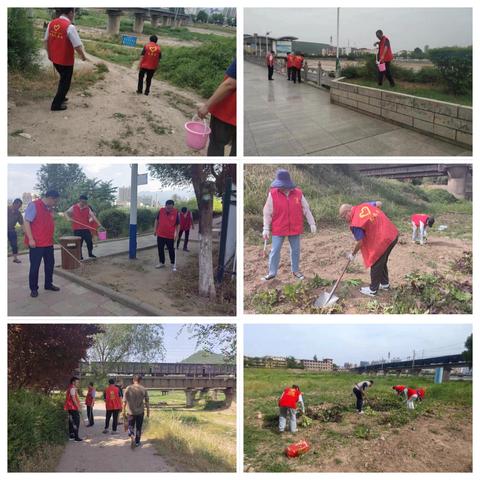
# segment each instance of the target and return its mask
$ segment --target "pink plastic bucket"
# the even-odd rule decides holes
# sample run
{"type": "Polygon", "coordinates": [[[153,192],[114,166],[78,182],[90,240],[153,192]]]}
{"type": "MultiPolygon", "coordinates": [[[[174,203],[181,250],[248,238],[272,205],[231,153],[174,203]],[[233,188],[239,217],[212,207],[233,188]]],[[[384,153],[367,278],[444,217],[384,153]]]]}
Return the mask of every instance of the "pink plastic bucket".
{"type": "Polygon", "coordinates": [[[202,150],[206,146],[211,130],[207,125],[205,121],[201,121],[193,119],[185,123],[186,137],[186,145],[190,148],[196,150],[202,150]]]}
{"type": "Polygon", "coordinates": [[[381,73],[382,72],[386,71],[386,67],[385,63],[379,63],[378,65],[378,69],[381,73]]]}
{"type": "Polygon", "coordinates": [[[104,231],[98,231],[98,238],[100,241],[104,241],[107,240],[107,234],[106,230],[102,230],[104,231]]]}

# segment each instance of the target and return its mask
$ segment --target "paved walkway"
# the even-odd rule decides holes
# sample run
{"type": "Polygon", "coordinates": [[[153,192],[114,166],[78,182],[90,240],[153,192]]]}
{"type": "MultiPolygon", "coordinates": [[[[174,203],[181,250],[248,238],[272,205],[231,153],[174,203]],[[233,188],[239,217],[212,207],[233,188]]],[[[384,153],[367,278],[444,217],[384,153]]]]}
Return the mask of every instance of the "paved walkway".
{"type": "Polygon", "coordinates": [[[321,156],[438,156],[471,155],[471,151],[384,121],[330,103],[330,96],[327,91],[303,84],[294,84],[279,74],[274,74],[274,81],[267,81],[267,69],[246,61],[244,66],[245,92],[244,98],[245,120],[245,138],[244,155],[259,156],[316,155],[321,156]]]}

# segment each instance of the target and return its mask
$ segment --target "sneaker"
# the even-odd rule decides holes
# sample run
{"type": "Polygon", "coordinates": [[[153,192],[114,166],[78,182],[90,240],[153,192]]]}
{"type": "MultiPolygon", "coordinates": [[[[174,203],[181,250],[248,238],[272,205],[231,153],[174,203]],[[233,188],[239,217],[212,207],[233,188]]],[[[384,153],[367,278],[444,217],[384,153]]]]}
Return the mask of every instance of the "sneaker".
{"type": "Polygon", "coordinates": [[[90,256],[89,254],[89,258],[97,258],[95,254],[94,256],[93,252],[90,256]]]}
{"type": "Polygon", "coordinates": [[[70,436],[69,439],[69,441],[74,441],[75,439],[75,437],[74,436],[70,436]]]}
{"type": "Polygon", "coordinates": [[[175,272],[177,271],[177,269],[175,265],[172,266],[172,271],[175,272]]]}
{"type": "Polygon", "coordinates": [[[140,441],[136,442],[135,443],[135,447],[140,447],[141,443],[140,441]]]}
{"type": "Polygon", "coordinates": [[[130,443],[131,449],[134,449],[136,445],[135,444],[135,439],[133,435],[131,436],[130,437],[130,443]]]}
{"type": "Polygon", "coordinates": [[[104,434],[108,434],[109,432],[109,430],[107,429],[105,429],[101,432],[104,434]]]}
{"type": "Polygon", "coordinates": [[[377,293],[376,291],[372,291],[369,286],[365,287],[362,287],[360,290],[361,293],[365,295],[371,296],[375,296],[377,293]]]}
{"type": "Polygon", "coordinates": [[[52,284],[53,285],[51,285],[47,287],[45,287],[45,290],[47,290],[56,292],[60,291],[60,288],[52,284]]]}
{"type": "Polygon", "coordinates": [[[141,94],[144,92],[137,90],[136,92],[137,94],[141,94]]]}
{"type": "Polygon", "coordinates": [[[261,281],[267,281],[272,279],[275,278],[276,275],[270,274],[265,275],[267,276],[262,277],[261,281]]]}
{"type": "Polygon", "coordinates": [[[74,437],[74,441],[79,442],[83,441],[83,439],[79,437],[75,438],[74,437]]]}
{"type": "Polygon", "coordinates": [[[358,411],[359,416],[360,415],[363,415],[364,413],[364,411],[358,411]]]}
{"type": "Polygon", "coordinates": [[[159,269],[161,268],[165,268],[165,264],[160,263],[156,265],[155,268],[159,269]]]}
{"type": "Polygon", "coordinates": [[[299,280],[303,280],[305,278],[303,274],[300,272],[293,272],[293,276],[297,279],[299,280]]]}
{"type": "Polygon", "coordinates": [[[380,290],[389,290],[390,288],[390,284],[380,284],[379,287],[380,290]]]}
{"type": "Polygon", "coordinates": [[[186,248],[184,248],[183,251],[188,252],[190,252],[190,250],[186,248]]]}
{"type": "Polygon", "coordinates": [[[20,259],[19,261],[18,257],[17,259],[15,259],[14,258],[13,263],[18,263],[16,264],[22,263],[20,259]]]}

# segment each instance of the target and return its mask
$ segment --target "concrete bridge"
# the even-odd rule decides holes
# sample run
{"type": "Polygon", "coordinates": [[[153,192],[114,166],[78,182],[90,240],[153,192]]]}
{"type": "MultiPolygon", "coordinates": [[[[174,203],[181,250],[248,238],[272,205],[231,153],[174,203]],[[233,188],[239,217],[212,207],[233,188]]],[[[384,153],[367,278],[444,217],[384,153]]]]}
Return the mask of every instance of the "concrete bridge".
{"type": "Polygon", "coordinates": [[[399,179],[409,179],[427,177],[448,177],[447,191],[459,199],[472,199],[472,165],[446,164],[370,164],[368,165],[359,165],[354,167],[363,175],[369,176],[399,179]]]}

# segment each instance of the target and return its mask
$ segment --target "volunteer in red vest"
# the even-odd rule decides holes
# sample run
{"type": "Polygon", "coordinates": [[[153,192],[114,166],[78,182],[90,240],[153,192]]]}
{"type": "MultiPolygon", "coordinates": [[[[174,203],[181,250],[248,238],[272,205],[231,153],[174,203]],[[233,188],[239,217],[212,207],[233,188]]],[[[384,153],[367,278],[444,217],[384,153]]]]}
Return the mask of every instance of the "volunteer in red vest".
{"type": "Polygon", "coordinates": [[[348,258],[352,261],[357,253],[361,251],[365,267],[370,269],[371,282],[369,286],[363,287],[359,290],[363,294],[371,296],[376,295],[379,289],[386,290],[390,288],[388,268],[387,264],[390,253],[398,241],[398,231],[394,224],[391,222],[382,210],[368,203],[363,203],[356,206],[345,204],[340,207],[339,214],[349,225],[356,242],[355,246],[352,253],[348,254],[348,258]]]}
{"type": "Polygon", "coordinates": [[[279,431],[284,432],[287,425],[287,419],[289,419],[289,428],[291,433],[295,433],[297,430],[296,413],[297,415],[297,406],[300,405],[301,412],[305,413],[305,408],[303,399],[303,395],[298,385],[293,385],[290,387],[285,388],[278,402],[280,412],[279,415],[279,431]]]}
{"type": "Polygon", "coordinates": [[[183,251],[189,252],[188,248],[188,244],[189,236],[190,229],[194,229],[193,217],[191,211],[188,210],[187,207],[182,207],[179,216],[180,222],[179,227],[179,231],[176,248],[178,250],[183,233],[185,233],[183,251]]]}
{"type": "Polygon", "coordinates": [[[407,409],[412,410],[416,407],[414,405],[416,401],[423,401],[425,394],[425,389],[421,388],[420,389],[416,389],[408,388],[407,391],[407,409]]]}
{"type": "Polygon", "coordinates": [[[122,403],[119,390],[115,383],[114,379],[110,378],[108,387],[105,389],[104,394],[105,406],[106,410],[105,427],[103,431],[104,434],[109,434],[109,429],[110,419],[112,418],[112,433],[113,435],[117,433],[118,418],[120,413],[122,409],[122,403]]]}
{"type": "Polygon", "coordinates": [[[287,80],[290,81],[293,79],[293,75],[292,70],[294,66],[294,54],[291,52],[290,51],[287,55],[286,59],[287,75],[287,80]]]}
{"type": "Polygon", "coordinates": [[[56,11],[61,15],[49,23],[44,35],[44,46],[47,51],[49,59],[53,64],[60,76],[57,92],[53,100],[51,107],[51,111],[60,111],[68,108],[65,104],[68,100],[66,96],[70,88],[74,65],[75,55],[75,50],[83,61],[87,61],[83,48],[82,43],[73,22],[75,12],[74,8],[61,8],[56,11]]]}
{"type": "Polygon", "coordinates": [[[383,71],[378,70],[378,84],[380,87],[383,83],[384,77],[386,76],[389,82],[391,87],[395,87],[395,83],[391,72],[390,65],[393,58],[393,54],[389,38],[383,34],[383,30],[377,30],[376,35],[379,41],[374,43],[374,46],[378,46],[377,61],[378,64],[385,64],[385,70],[383,71]]]}
{"type": "Polygon", "coordinates": [[[269,81],[274,80],[273,77],[275,61],[275,53],[273,50],[266,54],[266,63],[268,71],[268,79],[269,81]]]}
{"type": "Polygon", "coordinates": [[[180,220],[178,211],[174,206],[174,200],[167,200],[165,207],[160,208],[154,224],[154,234],[157,238],[157,243],[159,258],[159,263],[156,268],[165,268],[165,247],[167,247],[172,268],[173,271],[176,271],[175,251],[174,242],[178,235],[180,220]]]}
{"type": "Polygon", "coordinates": [[[411,216],[412,232],[412,243],[420,243],[422,246],[427,240],[427,228],[431,228],[435,221],[434,217],[426,214],[414,214],[411,216]]]}
{"type": "Polygon", "coordinates": [[[392,389],[396,392],[397,396],[405,396],[403,397],[407,398],[407,387],[403,385],[395,385],[397,386],[392,386],[392,389]]]}
{"type": "Polygon", "coordinates": [[[299,54],[295,54],[293,61],[293,71],[292,69],[293,77],[293,81],[295,84],[298,78],[298,83],[301,83],[301,70],[303,66],[304,58],[302,54],[298,53],[299,54]]]}
{"type": "Polygon", "coordinates": [[[61,290],[53,284],[54,258],[54,236],[55,226],[53,209],[58,202],[59,194],[56,190],[48,190],[43,198],[32,201],[27,207],[24,214],[24,241],[29,250],[30,269],[29,274],[29,284],[32,298],[38,297],[38,279],[40,266],[43,258],[45,275],[44,282],[44,289],[55,292],[61,290]]]}
{"type": "Polygon", "coordinates": [[[149,39],[150,41],[143,48],[139,64],[139,71],[137,93],[142,95],[143,89],[143,80],[146,75],[146,86],[144,94],[148,96],[150,92],[151,82],[155,72],[157,70],[161,56],[161,47],[157,44],[158,38],[154,34],[149,39]]]}
{"type": "Polygon", "coordinates": [[[96,395],[96,390],[94,387],[94,383],[90,382],[88,386],[87,394],[85,399],[85,403],[87,411],[87,416],[89,424],[88,427],[90,427],[94,425],[94,412],[93,414],[96,395]]]}
{"type": "Polygon", "coordinates": [[[296,280],[303,280],[304,276],[300,271],[300,238],[304,231],[304,216],[310,227],[311,233],[316,233],[316,224],[307,202],[300,188],[296,187],[292,180],[288,171],[280,168],[276,173],[276,177],[271,186],[263,211],[263,228],[262,237],[266,242],[272,234],[272,245],[269,257],[269,272],[262,280],[267,281],[276,277],[278,271],[282,246],[286,237],[289,242],[290,248],[291,270],[296,280]]]}
{"type": "Polygon", "coordinates": [[[211,114],[210,125],[211,130],[207,152],[207,156],[225,156],[225,147],[231,144],[230,156],[236,156],[236,59],[234,59],[226,71],[225,76],[223,81],[208,100],[197,109],[198,116],[203,119],[210,113],[211,114]]]}
{"type": "Polygon", "coordinates": [[[88,197],[85,195],[80,195],[78,203],[71,206],[64,214],[71,220],[73,233],[76,236],[81,237],[81,258],[83,261],[83,255],[82,251],[84,240],[86,244],[89,258],[97,258],[93,253],[93,242],[92,235],[101,225],[90,206],[88,204],[88,197]]]}
{"type": "Polygon", "coordinates": [[[68,412],[69,434],[70,440],[79,441],[83,441],[79,436],[80,417],[81,407],[77,389],[79,385],[79,378],[74,376],[70,379],[70,383],[66,391],[66,397],[64,405],[64,410],[68,412]]]}

